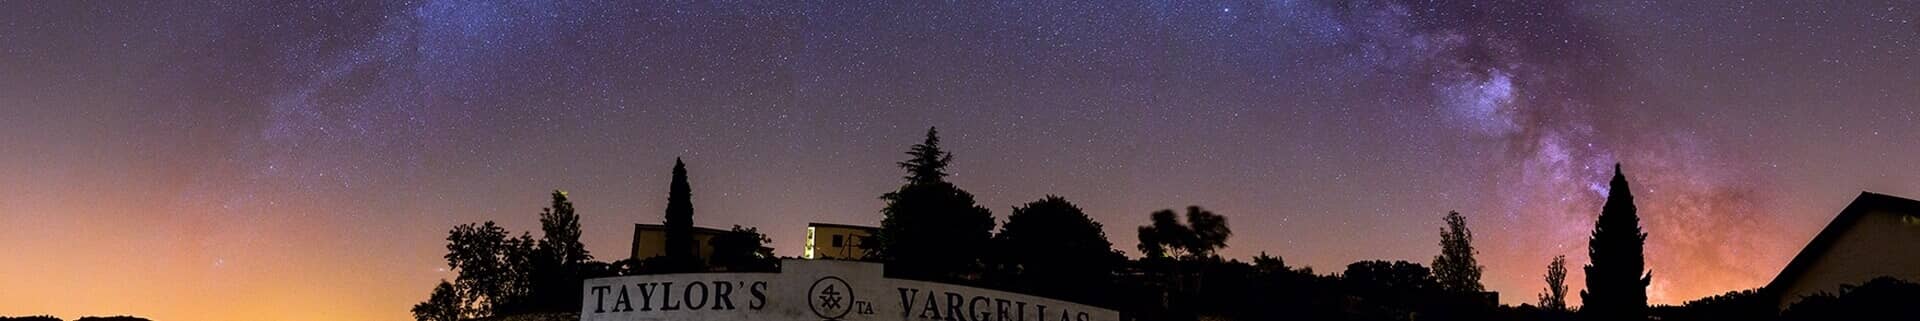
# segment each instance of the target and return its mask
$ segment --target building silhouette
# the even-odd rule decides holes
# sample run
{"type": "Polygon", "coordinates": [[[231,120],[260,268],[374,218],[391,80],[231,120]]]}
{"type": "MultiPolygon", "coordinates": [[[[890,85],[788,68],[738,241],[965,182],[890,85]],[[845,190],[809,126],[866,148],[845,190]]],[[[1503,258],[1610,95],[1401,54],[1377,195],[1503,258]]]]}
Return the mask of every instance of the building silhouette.
{"type": "Polygon", "coordinates": [[[1836,293],[1842,284],[1858,285],[1881,276],[1898,278],[1910,282],[1920,282],[1920,201],[1867,192],[1863,192],[1834,218],[1764,289],[1766,296],[1773,298],[1779,309],[1783,309],[1808,295],[1823,292],[1836,293]]]}
{"type": "MultiPolygon", "coordinates": [[[[642,261],[650,258],[666,256],[666,226],[659,224],[635,224],[631,250],[629,258],[635,261],[642,261]]],[[[695,226],[692,231],[694,242],[697,248],[695,253],[703,264],[708,262],[712,258],[713,248],[711,241],[714,237],[729,232],[725,230],[695,226]]]]}

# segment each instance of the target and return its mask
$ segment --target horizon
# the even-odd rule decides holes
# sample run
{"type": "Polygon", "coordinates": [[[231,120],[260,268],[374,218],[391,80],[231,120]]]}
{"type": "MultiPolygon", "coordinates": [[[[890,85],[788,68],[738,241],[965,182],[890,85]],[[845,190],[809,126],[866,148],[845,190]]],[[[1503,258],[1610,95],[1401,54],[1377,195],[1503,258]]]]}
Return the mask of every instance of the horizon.
{"type": "Polygon", "coordinates": [[[1397,0],[1186,3],[860,3],[843,6],[775,1],[708,4],[426,2],[272,4],[0,2],[0,7],[0,172],[0,315],[137,316],[161,320],[399,320],[441,280],[455,278],[443,258],[449,228],[492,220],[512,231],[539,232],[538,215],[553,190],[565,190],[578,207],[586,247],[601,262],[626,258],[634,223],[660,224],[674,159],[687,161],[696,227],[758,227],[781,257],[800,257],[807,222],[880,226],[883,194],[901,187],[905,152],[935,126],[953,157],[951,178],[1003,223],[1013,207],[1056,194],[1078,205],[1102,225],[1113,248],[1138,258],[1136,231],[1154,210],[1200,206],[1226,217],[1235,231],[1220,256],[1243,261],[1263,252],[1324,275],[1363,259],[1428,263],[1438,254],[1443,215],[1458,210],[1473,230],[1486,286],[1508,304],[1532,303],[1550,258],[1566,255],[1571,292],[1582,290],[1586,249],[1615,164],[1622,164],[1638,202],[1653,304],[1672,304],[1765,285],[1862,191],[1920,199],[1920,36],[1920,7],[1910,3],[1671,3],[1546,1],[1466,7],[1397,0]]]}

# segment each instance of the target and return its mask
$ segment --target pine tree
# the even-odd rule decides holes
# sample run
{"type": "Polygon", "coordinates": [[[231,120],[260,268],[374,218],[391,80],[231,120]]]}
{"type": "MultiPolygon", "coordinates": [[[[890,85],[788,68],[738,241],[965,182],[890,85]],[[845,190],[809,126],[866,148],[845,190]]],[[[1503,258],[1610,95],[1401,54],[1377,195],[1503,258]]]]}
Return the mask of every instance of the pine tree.
{"type": "Polygon", "coordinates": [[[1580,292],[1585,304],[1581,311],[1592,320],[1618,321],[1623,320],[1641,321],[1646,319],[1647,311],[1646,287],[1650,284],[1651,272],[1645,271],[1644,258],[1644,244],[1647,234],[1641,231],[1636,207],[1627,181],[1617,163],[1615,173],[1610,184],[1609,194],[1598,219],[1589,244],[1590,265],[1585,266],[1587,289],[1580,292]]]}
{"type": "Polygon", "coordinates": [[[912,158],[897,164],[908,171],[907,182],[899,190],[885,194],[881,198],[886,201],[881,231],[873,238],[879,245],[871,254],[890,263],[887,273],[893,276],[925,279],[948,280],[973,278],[980,269],[985,248],[989,247],[994,220],[990,211],[976,204],[973,195],[944,180],[952,155],[940,148],[937,130],[929,129],[925,141],[912,147],[908,153],[912,158]]]}
{"type": "Polygon", "coordinates": [[[1550,263],[1544,276],[1546,287],[1539,296],[1538,305],[1543,309],[1554,311],[1563,311],[1568,308],[1565,300],[1568,289],[1565,280],[1566,276],[1565,255],[1555,256],[1550,263]]]}
{"type": "Polygon", "coordinates": [[[948,176],[946,169],[952,158],[951,154],[941,149],[937,129],[930,127],[923,142],[912,147],[907,154],[913,156],[908,160],[897,163],[898,165],[907,170],[909,175],[903,177],[908,181],[908,185],[928,185],[944,183],[944,177],[948,176]]]}
{"type": "Polygon", "coordinates": [[[677,157],[673,170],[668,202],[665,212],[664,223],[666,231],[665,247],[669,271],[678,272],[689,272],[698,269],[697,245],[693,237],[693,219],[694,211],[690,198],[690,188],[684,163],[677,157]]]}
{"type": "Polygon", "coordinates": [[[1451,211],[1443,218],[1448,227],[1442,231],[1440,244],[1442,252],[1434,258],[1432,265],[1435,278],[1441,290],[1462,293],[1477,293],[1485,290],[1480,281],[1483,268],[1474,257],[1476,253],[1472,245],[1473,234],[1466,224],[1465,217],[1456,211],[1451,211]]]}

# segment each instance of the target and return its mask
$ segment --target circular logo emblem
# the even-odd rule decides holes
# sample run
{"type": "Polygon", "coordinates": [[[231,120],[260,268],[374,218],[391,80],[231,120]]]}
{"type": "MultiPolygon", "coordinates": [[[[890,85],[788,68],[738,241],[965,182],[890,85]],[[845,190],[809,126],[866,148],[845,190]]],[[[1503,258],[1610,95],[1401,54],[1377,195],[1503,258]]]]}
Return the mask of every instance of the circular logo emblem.
{"type": "Polygon", "coordinates": [[[847,282],[837,277],[829,276],[817,280],[810,288],[808,292],[808,301],[810,309],[819,317],[829,320],[836,320],[842,318],[852,310],[853,292],[847,282]]]}

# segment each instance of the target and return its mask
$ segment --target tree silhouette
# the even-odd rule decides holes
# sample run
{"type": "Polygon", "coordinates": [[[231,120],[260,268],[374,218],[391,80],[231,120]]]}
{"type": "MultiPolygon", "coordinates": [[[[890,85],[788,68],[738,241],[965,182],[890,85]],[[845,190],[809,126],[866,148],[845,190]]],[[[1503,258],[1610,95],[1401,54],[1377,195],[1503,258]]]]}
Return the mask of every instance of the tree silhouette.
{"type": "MultiPolygon", "coordinates": [[[[1679,307],[1668,307],[1659,313],[1662,320],[1681,321],[1755,320],[1780,320],[1780,312],[1776,296],[1761,289],[1749,289],[1734,291],[1690,301],[1679,307]]],[[[1821,311],[1814,320],[1871,320],[1870,318],[1844,317],[1836,311],[1821,311]]],[[[1904,298],[1912,298],[1917,296],[1909,295],[1904,298]]],[[[1910,313],[1906,316],[1915,315],[1910,313]]]]}
{"type": "Polygon", "coordinates": [[[930,128],[924,142],[916,145],[907,153],[911,158],[898,164],[908,172],[906,184],[896,191],[885,194],[881,197],[886,203],[881,229],[873,239],[881,245],[871,254],[890,263],[887,272],[891,276],[937,280],[970,279],[977,272],[984,249],[990,246],[991,234],[995,223],[989,210],[976,204],[973,195],[944,180],[952,155],[940,148],[937,130],[930,128]]]}
{"type": "Polygon", "coordinates": [[[448,238],[448,253],[444,256],[450,267],[458,272],[454,285],[461,295],[462,301],[460,310],[466,312],[469,319],[513,312],[522,307],[530,291],[532,282],[529,274],[534,267],[533,259],[536,241],[526,234],[510,239],[508,232],[490,220],[480,224],[469,223],[457,226],[450,231],[448,238]]]}
{"type": "Polygon", "coordinates": [[[558,262],[567,265],[575,265],[588,261],[593,258],[580,239],[582,234],[579,221],[580,217],[575,212],[573,204],[569,199],[566,191],[556,190],[551,195],[552,199],[550,207],[544,208],[540,214],[541,230],[543,234],[540,244],[542,252],[558,262]]]}
{"type": "Polygon", "coordinates": [[[771,248],[766,246],[771,243],[771,239],[762,234],[755,228],[743,228],[736,224],[729,232],[715,236],[709,241],[713,250],[711,261],[712,266],[728,271],[739,272],[745,271],[758,272],[774,272],[778,262],[771,248]]]}
{"type": "Polygon", "coordinates": [[[1142,252],[1142,271],[1156,279],[1154,286],[1163,299],[1161,304],[1168,306],[1170,311],[1190,310],[1193,306],[1209,304],[1202,298],[1207,292],[1209,270],[1224,264],[1214,254],[1217,250],[1226,246],[1226,241],[1232,234],[1225,217],[1213,213],[1198,206],[1188,206],[1186,214],[1187,223],[1183,225],[1176,219],[1175,212],[1170,209],[1156,211],[1150,214],[1150,223],[1137,228],[1139,242],[1137,246],[1142,252]]]}
{"type": "Polygon", "coordinates": [[[1431,277],[1431,270],[1418,264],[1405,261],[1363,261],[1349,264],[1342,276],[1342,282],[1350,292],[1376,306],[1384,308],[1387,312],[1400,311],[1415,311],[1422,300],[1432,298],[1428,294],[1438,288],[1438,284],[1431,277]]]}
{"type": "Polygon", "coordinates": [[[1042,199],[1013,208],[1005,224],[995,238],[1000,269],[1013,277],[1012,287],[1027,293],[1087,301],[1094,297],[1098,290],[1112,281],[1112,275],[1125,257],[1113,249],[1100,224],[1084,213],[1082,209],[1060,197],[1050,195],[1042,199]]]}
{"type": "Polygon", "coordinates": [[[908,175],[904,176],[909,185],[931,184],[944,183],[944,177],[951,175],[946,172],[946,167],[951,163],[952,155],[940,148],[937,128],[930,127],[922,144],[913,145],[907,154],[912,157],[896,164],[901,167],[908,170],[908,175]]]}
{"type": "Polygon", "coordinates": [[[690,198],[690,188],[684,163],[676,157],[671,179],[668,203],[664,217],[666,254],[670,272],[690,272],[698,269],[697,246],[693,237],[693,217],[694,211],[690,198]]]}
{"type": "Polygon", "coordinates": [[[522,232],[520,236],[507,240],[505,250],[500,254],[507,264],[509,277],[504,279],[509,282],[501,286],[505,289],[500,301],[493,306],[493,315],[505,315],[533,311],[537,311],[540,303],[534,292],[539,284],[540,265],[538,247],[538,240],[533,238],[530,233],[522,232]]]}
{"type": "Polygon", "coordinates": [[[1646,320],[1647,311],[1646,287],[1650,284],[1651,273],[1644,269],[1644,242],[1647,235],[1640,229],[1637,211],[1628,183],[1617,163],[1608,196],[1589,242],[1589,252],[1591,263],[1585,266],[1587,289],[1581,292],[1584,304],[1581,312],[1592,320],[1646,320]]]}
{"type": "Polygon", "coordinates": [[[1538,304],[1540,308],[1553,311],[1563,311],[1567,309],[1565,299],[1568,289],[1565,281],[1566,275],[1565,256],[1561,255],[1553,258],[1548,267],[1544,278],[1546,286],[1538,298],[1538,304]]]}
{"type": "Polygon", "coordinates": [[[1192,232],[1178,221],[1175,213],[1171,210],[1160,210],[1150,214],[1150,224],[1138,227],[1138,248],[1141,252],[1144,259],[1160,259],[1184,257],[1185,244],[1192,243],[1183,239],[1192,237],[1192,232]]]}
{"type": "Polygon", "coordinates": [[[1151,224],[1138,227],[1139,247],[1144,257],[1149,259],[1168,258],[1184,260],[1213,258],[1217,250],[1226,247],[1226,241],[1232,234],[1225,217],[1213,213],[1197,206],[1188,206],[1186,214],[1187,223],[1183,225],[1176,220],[1174,211],[1170,209],[1157,211],[1150,214],[1151,224]]]}
{"type": "Polygon", "coordinates": [[[1252,258],[1252,263],[1255,270],[1264,273],[1271,273],[1288,271],[1283,258],[1278,256],[1270,256],[1264,250],[1256,256],[1252,258]]]}
{"type": "Polygon", "coordinates": [[[580,240],[582,234],[578,216],[566,192],[555,190],[552,194],[552,203],[539,213],[542,236],[538,240],[525,231],[516,237],[492,221],[458,225],[449,231],[446,258],[449,267],[458,273],[454,281],[443,285],[448,288],[443,296],[438,288],[429,301],[416,305],[416,317],[444,318],[446,313],[454,313],[460,320],[532,312],[563,312],[579,310],[581,281],[588,278],[617,275],[621,269],[611,264],[595,261],[580,240]],[[451,308],[446,307],[448,299],[453,303],[451,308]]]}
{"type": "Polygon", "coordinates": [[[417,321],[458,321],[463,314],[461,310],[461,299],[453,285],[443,279],[432,291],[428,300],[414,305],[411,311],[417,321]]]}
{"type": "Polygon", "coordinates": [[[1476,253],[1472,245],[1473,233],[1466,225],[1465,217],[1456,211],[1451,211],[1443,218],[1447,226],[1441,233],[1441,254],[1435,257],[1432,263],[1432,271],[1441,290],[1459,293],[1476,293],[1484,290],[1480,280],[1483,268],[1474,257],[1476,253]]]}
{"type": "Polygon", "coordinates": [[[1188,252],[1196,257],[1207,258],[1215,257],[1216,251],[1227,247],[1227,242],[1232,233],[1225,217],[1206,210],[1198,206],[1188,206],[1187,211],[1188,228],[1192,230],[1195,237],[1191,239],[1192,243],[1188,245],[1188,252]]]}
{"type": "Polygon", "coordinates": [[[1404,261],[1396,261],[1392,262],[1374,260],[1356,262],[1348,265],[1342,276],[1345,281],[1355,288],[1369,288],[1391,290],[1410,293],[1438,288],[1438,284],[1432,278],[1430,269],[1415,263],[1404,261]]]}
{"type": "Polygon", "coordinates": [[[1781,315],[1783,320],[1911,320],[1920,313],[1920,304],[1916,304],[1916,298],[1920,298],[1920,285],[1892,277],[1879,277],[1857,285],[1848,284],[1840,286],[1838,293],[1824,292],[1806,296],[1783,311],[1781,315]]]}
{"type": "Polygon", "coordinates": [[[0,321],[63,321],[62,319],[49,315],[40,315],[36,316],[26,316],[12,317],[0,316],[0,321]]]}
{"type": "Polygon", "coordinates": [[[591,275],[586,263],[593,258],[580,240],[581,233],[579,219],[566,191],[555,190],[551,195],[551,205],[543,209],[539,215],[542,234],[533,257],[529,258],[533,265],[530,275],[533,283],[528,310],[547,312],[577,311],[583,294],[578,289],[580,282],[591,275]]]}

